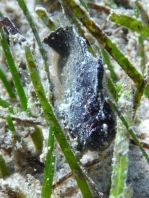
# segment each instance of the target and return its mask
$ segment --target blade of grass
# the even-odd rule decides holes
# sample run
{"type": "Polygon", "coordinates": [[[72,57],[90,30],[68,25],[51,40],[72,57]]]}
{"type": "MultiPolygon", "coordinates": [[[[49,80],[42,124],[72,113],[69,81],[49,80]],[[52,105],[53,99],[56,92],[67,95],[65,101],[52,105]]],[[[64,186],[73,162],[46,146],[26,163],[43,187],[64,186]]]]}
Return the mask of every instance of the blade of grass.
{"type": "Polygon", "coordinates": [[[102,48],[102,50],[101,50],[104,60],[104,61],[107,65],[109,70],[110,70],[111,77],[113,81],[116,81],[117,79],[116,73],[114,71],[112,64],[111,64],[109,56],[107,52],[102,48]]]}
{"type": "Polygon", "coordinates": [[[42,131],[39,127],[35,126],[34,125],[34,129],[35,129],[33,133],[31,134],[30,135],[34,144],[35,148],[38,150],[42,150],[43,144],[43,136],[42,131]]]}
{"type": "Polygon", "coordinates": [[[126,186],[126,181],[128,165],[128,161],[129,143],[129,138],[128,133],[126,129],[122,124],[120,119],[117,119],[117,130],[114,147],[113,162],[112,166],[113,166],[112,174],[111,179],[111,183],[110,198],[114,197],[116,198],[121,197],[125,197],[124,194],[125,194],[126,186]]]}
{"type": "Polygon", "coordinates": [[[110,9],[107,7],[101,4],[97,3],[96,3],[89,1],[87,4],[90,9],[94,9],[98,11],[99,12],[103,12],[107,14],[110,14],[110,9]]]}
{"type": "Polygon", "coordinates": [[[0,30],[1,38],[1,44],[7,61],[10,71],[12,75],[13,80],[15,85],[16,90],[18,94],[22,108],[25,112],[27,109],[27,98],[24,91],[23,86],[20,79],[17,69],[9,47],[5,34],[3,30],[3,29],[0,30]]]}
{"type": "Polygon", "coordinates": [[[86,0],[80,0],[81,5],[85,8],[88,13],[89,11],[86,0]]]}
{"type": "Polygon", "coordinates": [[[134,107],[133,105],[134,112],[134,116],[135,114],[137,109],[140,102],[142,96],[144,92],[145,88],[147,82],[144,80],[144,83],[137,87],[137,88],[134,95],[134,107]]]}
{"type": "Polygon", "coordinates": [[[54,113],[51,105],[48,101],[45,95],[45,93],[42,84],[41,85],[39,74],[34,59],[30,50],[29,46],[25,46],[25,54],[27,62],[28,68],[32,82],[34,86],[35,91],[44,113],[45,116],[50,125],[54,131],[54,134],[58,142],[67,161],[71,169],[74,174],[74,176],[82,193],[84,198],[88,197],[88,198],[92,197],[88,186],[82,171],[70,147],[64,134],[56,117],[54,113]]]}
{"type": "Polygon", "coordinates": [[[46,9],[41,6],[37,5],[35,10],[37,14],[43,22],[49,29],[54,31],[54,29],[55,31],[57,27],[56,26],[52,18],[51,16],[50,18],[50,16],[46,9]]]}
{"type": "Polygon", "coordinates": [[[106,72],[105,73],[106,78],[105,79],[105,85],[107,88],[109,92],[115,101],[119,100],[118,99],[118,92],[117,88],[114,83],[114,82],[116,79],[116,75],[114,71],[110,62],[110,60],[107,53],[103,48],[101,51],[101,52],[104,58],[105,63],[108,64],[108,69],[110,69],[109,72],[110,70],[110,74],[106,72]]]}
{"type": "Polygon", "coordinates": [[[118,93],[116,88],[111,78],[109,77],[107,77],[106,80],[106,85],[111,95],[116,102],[118,99],[118,93]]]}
{"type": "Polygon", "coordinates": [[[138,4],[134,4],[133,8],[134,12],[136,18],[139,18],[139,9],[137,5],[138,4]]]}
{"type": "Polygon", "coordinates": [[[135,68],[132,64],[122,53],[110,39],[105,35],[97,24],[90,18],[88,14],[83,7],[82,8],[77,0],[77,2],[73,0],[59,0],[61,4],[65,3],[65,5],[69,7],[69,8],[74,14],[82,23],[91,33],[97,40],[106,50],[119,64],[128,75],[136,84],[137,86],[141,84],[143,84],[143,77],[135,68]]]}
{"type": "Polygon", "coordinates": [[[13,123],[12,120],[11,116],[9,115],[6,116],[6,122],[7,120],[9,130],[13,133],[15,132],[15,128],[13,123]]]}
{"type": "Polygon", "coordinates": [[[149,85],[147,85],[144,92],[145,96],[149,99],[149,85]]]}
{"type": "Polygon", "coordinates": [[[50,79],[49,65],[48,64],[47,60],[47,56],[42,43],[39,36],[37,29],[33,20],[24,0],[15,0],[17,1],[25,16],[28,21],[29,24],[31,28],[37,42],[39,49],[39,50],[44,61],[44,63],[47,74],[50,86],[51,84],[52,86],[52,83],[50,79]]]}
{"type": "Polygon", "coordinates": [[[13,114],[13,107],[6,101],[0,98],[0,106],[2,106],[4,108],[8,108],[11,114],[12,112],[13,114]]]}
{"type": "Polygon", "coordinates": [[[52,127],[50,127],[49,131],[48,146],[48,150],[46,158],[45,166],[44,171],[43,181],[42,188],[42,198],[47,198],[51,197],[52,190],[52,186],[54,171],[55,158],[53,154],[54,142],[54,131],[52,127]]]}
{"type": "Polygon", "coordinates": [[[119,98],[120,91],[122,90],[123,84],[122,82],[117,82],[116,85],[116,91],[119,98]]]}
{"type": "MultiPolygon", "coordinates": [[[[125,27],[129,28],[133,30],[134,30],[142,35],[147,36],[149,36],[149,27],[136,19],[125,15],[117,14],[113,12],[112,12],[110,16],[109,15],[109,20],[110,20],[125,27]]],[[[142,96],[143,95],[146,83],[144,79],[140,84],[137,85],[137,89],[134,96],[134,116],[135,114],[137,109],[142,96]]],[[[143,55],[142,60],[144,60],[144,54],[140,54],[143,55]]],[[[145,62],[142,62],[142,64],[145,64],[145,62]]],[[[143,72],[144,74],[144,70],[143,68],[143,72]]],[[[142,43],[142,40],[141,41],[142,43]]]]}
{"type": "Polygon", "coordinates": [[[121,113],[120,112],[115,104],[110,100],[108,100],[111,106],[115,112],[116,112],[118,116],[121,120],[124,125],[133,139],[136,144],[139,148],[144,156],[149,163],[149,157],[148,155],[139,141],[136,135],[135,134],[135,133],[132,127],[130,127],[128,123],[121,113]]]}
{"type": "Polygon", "coordinates": [[[45,186],[43,194],[42,193],[42,198],[47,198],[51,197],[52,191],[52,186],[54,171],[55,157],[55,156],[52,155],[51,158],[50,163],[48,165],[48,170],[49,168],[46,178],[46,186],[45,186]]]}
{"type": "Polygon", "coordinates": [[[2,81],[11,99],[12,98],[16,98],[16,96],[12,88],[12,87],[7,79],[7,78],[3,71],[0,69],[0,78],[2,81]]]}
{"type": "Polygon", "coordinates": [[[1,153],[0,155],[0,171],[2,175],[2,177],[8,176],[9,175],[7,169],[4,159],[1,153]]]}
{"type": "Polygon", "coordinates": [[[145,53],[144,44],[144,40],[143,36],[140,35],[138,38],[139,43],[140,47],[140,51],[139,54],[140,52],[141,62],[141,67],[142,73],[144,76],[145,70],[145,53]]]}
{"type": "Polygon", "coordinates": [[[141,22],[141,21],[138,20],[129,16],[115,13],[116,12],[112,12],[109,17],[108,20],[109,20],[123,26],[133,30],[144,36],[145,36],[149,37],[149,27],[141,22]]]}

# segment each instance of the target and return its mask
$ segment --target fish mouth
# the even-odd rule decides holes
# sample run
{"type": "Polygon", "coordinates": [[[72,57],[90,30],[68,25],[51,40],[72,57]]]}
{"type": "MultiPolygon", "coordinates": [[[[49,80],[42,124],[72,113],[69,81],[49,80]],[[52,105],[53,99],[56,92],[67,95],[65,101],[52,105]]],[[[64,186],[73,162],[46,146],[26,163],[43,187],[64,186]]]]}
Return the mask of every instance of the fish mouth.
{"type": "Polygon", "coordinates": [[[92,121],[91,120],[86,123],[84,128],[85,130],[84,132],[83,130],[84,139],[84,143],[83,141],[84,148],[86,148],[90,150],[97,150],[101,151],[106,149],[108,147],[115,137],[116,130],[115,129],[115,124],[114,120],[103,120],[97,121],[91,124],[88,124],[92,121]]]}

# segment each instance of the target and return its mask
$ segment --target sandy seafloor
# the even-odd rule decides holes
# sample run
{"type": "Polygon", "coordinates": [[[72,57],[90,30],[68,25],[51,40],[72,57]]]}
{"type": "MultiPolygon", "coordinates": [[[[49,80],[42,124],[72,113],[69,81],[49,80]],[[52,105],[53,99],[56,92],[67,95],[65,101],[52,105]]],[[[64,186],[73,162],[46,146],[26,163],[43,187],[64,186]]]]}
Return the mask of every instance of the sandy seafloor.
{"type": "MultiPolygon", "coordinates": [[[[0,82],[0,97],[9,101],[15,106],[16,116],[14,120],[15,126],[15,136],[10,132],[4,118],[8,113],[6,109],[0,107],[0,151],[4,158],[10,176],[0,179],[0,198],[17,197],[13,192],[22,192],[27,198],[36,198],[41,197],[41,186],[43,171],[43,164],[39,162],[44,162],[47,149],[48,127],[45,121],[39,104],[36,98],[25,64],[24,52],[16,42],[14,52],[19,72],[27,95],[29,99],[28,105],[31,109],[33,117],[40,121],[44,138],[42,151],[37,151],[32,142],[30,135],[35,130],[27,120],[25,113],[19,111],[19,104],[15,101],[10,101],[9,97],[1,81],[0,82]],[[19,122],[17,118],[20,118],[19,122]]],[[[91,12],[93,17],[103,30],[108,34],[111,39],[129,59],[140,73],[141,71],[140,66],[141,60],[139,54],[138,34],[130,30],[127,30],[106,20],[107,16],[104,12],[100,12],[92,9],[91,12]]],[[[83,154],[74,151],[86,171],[87,176],[95,183],[99,191],[103,193],[104,197],[108,197],[110,186],[111,166],[111,162],[113,150],[113,144],[105,152],[93,152],[89,151],[83,154]]],[[[131,140],[129,154],[129,166],[127,176],[127,183],[133,198],[145,198],[149,197],[149,165],[137,146],[131,140]]],[[[31,45],[40,70],[40,74],[44,88],[47,94],[49,88],[46,73],[43,67],[43,63],[38,51],[37,45],[27,22],[15,0],[0,0],[0,10],[3,15],[10,18],[16,25],[31,45]]],[[[55,142],[55,153],[56,159],[53,192],[52,197],[57,198],[62,198],[71,197],[78,198],[83,197],[78,189],[77,185],[73,178],[69,176],[70,170],[60,150],[59,146],[55,142]],[[61,180],[65,177],[69,177],[66,181],[61,180]]],[[[149,155],[149,100],[143,96],[136,114],[136,120],[133,127],[142,144],[149,155]]],[[[134,85],[132,81],[122,70],[113,59],[112,63],[117,75],[118,81],[123,84],[123,91],[120,98],[119,103],[120,108],[127,113],[132,114],[132,94],[134,90],[134,85]]],[[[56,1],[34,1],[25,0],[37,27],[41,39],[48,35],[49,31],[38,18],[34,10],[37,4],[41,5],[52,12],[59,8],[56,1]]],[[[122,13],[134,17],[134,12],[132,8],[135,1],[131,0],[129,1],[115,1],[118,5],[114,12],[122,13]]],[[[52,66],[56,64],[57,60],[57,56],[45,45],[49,59],[49,66],[53,76],[52,77],[53,81],[57,83],[54,71],[52,66]]],[[[7,76],[12,85],[12,78],[3,55],[2,51],[0,51],[0,66],[7,76]]],[[[149,61],[148,55],[149,53],[149,42],[146,37],[144,40],[145,58],[145,63],[146,71],[148,71],[149,61]]],[[[142,0],[141,3],[149,18],[149,2],[146,0],[142,0]]],[[[105,6],[107,1],[95,1],[105,6]]],[[[72,139],[70,139],[72,147],[77,143],[72,139]]],[[[106,65],[104,65],[106,73],[107,72],[106,65]]],[[[57,90],[56,94],[61,93],[57,90]]],[[[98,197],[96,194],[94,197],[98,197]]]]}

